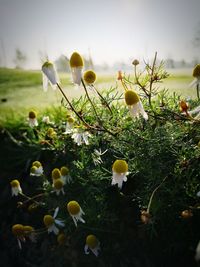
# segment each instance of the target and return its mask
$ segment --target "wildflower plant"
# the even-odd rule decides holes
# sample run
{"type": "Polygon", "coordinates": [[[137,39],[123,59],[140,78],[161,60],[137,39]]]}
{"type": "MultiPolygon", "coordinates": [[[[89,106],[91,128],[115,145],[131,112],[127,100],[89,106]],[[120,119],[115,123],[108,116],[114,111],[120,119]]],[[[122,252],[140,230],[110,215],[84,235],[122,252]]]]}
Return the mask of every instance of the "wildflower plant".
{"type": "MultiPolygon", "coordinates": [[[[151,266],[161,266],[165,260],[171,266],[179,263],[176,256],[182,254],[194,260],[199,260],[199,194],[200,190],[199,181],[200,138],[199,121],[199,102],[195,100],[188,101],[176,95],[168,95],[166,91],[158,92],[157,85],[169,75],[164,71],[162,62],[157,64],[157,53],[152,64],[145,62],[145,68],[142,72],[139,60],[133,60],[131,76],[120,71],[116,85],[106,91],[99,90],[96,84],[97,74],[92,70],[84,70],[84,61],[80,54],[75,51],[69,61],[74,84],[83,87],[85,94],[78,99],[69,99],[58,79],[53,63],[48,62],[41,67],[43,75],[62,95],[67,104],[52,110],[50,116],[54,123],[50,125],[48,119],[42,122],[43,114],[38,116],[38,126],[31,128],[21,121],[15,128],[2,131],[2,138],[5,142],[4,151],[16,151],[15,162],[12,162],[12,177],[15,173],[20,179],[9,180],[6,185],[9,189],[10,213],[5,210],[12,245],[16,244],[13,249],[13,255],[17,255],[16,251],[20,248],[23,253],[19,256],[24,258],[29,265],[33,264],[29,255],[33,255],[34,264],[40,266],[63,266],[63,264],[71,266],[115,266],[119,263],[124,266],[144,266],[146,261],[151,266]],[[38,257],[38,247],[44,256],[38,257]],[[95,93],[95,97],[91,96],[91,88],[95,93]],[[122,85],[123,93],[117,88],[122,85]],[[154,256],[156,261],[152,263],[154,256]],[[36,245],[31,242],[36,241],[36,245]]],[[[2,162],[8,161],[2,157],[2,162]]],[[[3,230],[6,224],[1,224],[3,230]]],[[[34,120],[34,114],[30,115],[34,120]]]]}

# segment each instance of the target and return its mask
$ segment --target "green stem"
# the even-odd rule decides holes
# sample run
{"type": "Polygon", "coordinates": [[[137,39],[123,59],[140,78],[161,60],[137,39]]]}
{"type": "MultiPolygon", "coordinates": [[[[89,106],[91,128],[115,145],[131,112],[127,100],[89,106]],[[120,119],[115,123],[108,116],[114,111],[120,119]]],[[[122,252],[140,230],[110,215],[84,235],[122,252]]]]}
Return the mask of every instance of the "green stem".
{"type": "Polygon", "coordinates": [[[67,97],[62,89],[58,83],[57,82],[57,86],[65,99],[69,105],[71,109],[76,115],[83,123],[86,127],[91,128],[92,128],[82,117],[75,109],[67,97]]]}
{"type": "Polygon", "coordinates": [[[154,196],[156,192],[164,182],[167,178],[169,176],[166,176],[163,180],[154,190],[151,195],[147,209],[147,212],[150,213],[149,211],[150,211],[151,204],[154,196]]]}
{"type": "Polygon", "coordinates": [[[81,81],[85,91],[87,97],[93,109],[95,114],[98,121],[101,122],[101,121],[98,115],[95,107],[89,95],[86,87],[84,82],[82,78],[81,77],[81,81]]]}
{"type": "Polygon", "coordinates": [[[154,71],[156,63],[157,56],[157,52],[155,52],[155,55],[154,60],[152,66],[151,76],[150,81],[149,94],[148,98],[150,107],[152,110],[151,98],[152,92],[152,88],[154,80],[154,76],[153,78],[154,74],[154,71]]]}
{"type": "Polygon", "coordinates": [[[58,83],[57,82],[57,86],[65,99],[69,105],[71,109],[83,123],[87,128],[99,131],[103,131],[108,133],[113,136],[115,136],[117,135],[111,132],[107,129],[105,127],[101,128],[97,128],[88,124],[80,115],[75,109],[67,97],[62,89],[58,83]]]}
{"type": "Polygon", "coordinates": [[[94,85],[92,85],[92,89],[93,87],[94,89],[101,99],[102,99],[103,103],[105,103],[106,106],[109,110],[112,115],[112,111],[109,105],[106,100],[100,93],[97,89],[97,88],[94,87],[94,85]]]}
{"type": "Polygon", "coordinates": [[[36,201],[32,198],[28,196],[23,193],[20,193],[20,195],[21,195],[27,199],[28,201],[25,202],[32,201],[36,204],[39,205],[40,203],[36,201]]]}
{"type": "Polygon", "coordinates": [[[198,82],[196,86],[197,91],[197,95],[198,101],[200,99],[199,90],[199,84],[198,82]]]}

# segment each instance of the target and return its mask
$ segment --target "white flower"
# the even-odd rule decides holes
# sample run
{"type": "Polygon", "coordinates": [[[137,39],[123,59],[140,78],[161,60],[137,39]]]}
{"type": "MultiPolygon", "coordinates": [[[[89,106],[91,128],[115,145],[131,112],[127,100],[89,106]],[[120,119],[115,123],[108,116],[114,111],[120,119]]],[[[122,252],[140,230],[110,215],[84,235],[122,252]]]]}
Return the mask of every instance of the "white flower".
{"type": "Polygon", "coordinates": [[[64,133],[62,134],[69,134],[73,132],[74,128],[74,119],[70,116],[67,120],[66,124],[66,128],[64,133]]]}
{"type": "Polygon", "coordinates": [[[82,69],[84,68],[81,67],[77,67],[75,68],[71,68],[72,76],[73,83],[79,85],[81,84],[82,73],[82,69]]]}
{"type": "Polygon", "coordinates": [[[72,75],[73,83],[79,85],[81,84],[82,74],[83,65],[83,60],[81,56],[76,52],[74,52],[70,58],[70,64],[72,75]]]}
{"type": "Polygon", "coordinates": [[[31,241],[35,243],[37,240],[35,231],[33,227],[28,225],[26,226],[24,226],[24,235],[25,237],[30,239],[31,241]]]}
{"type": "Polygon", "coordinates": [[[90,133],[86,131],[84,132],[83,130],[79,129],[75,129],[73,135],[72,133],[72,138],[77,145],[79,146],[85,143],[87,145],[89,145],[88,137],[91,137],[91,134],[90,133]]]}
{"type": "Polygon", "coordinates": [[[28,117],[28,123],[30,127],[33,127],[38,126],[38,120],[37,122],[36,112],[34,111],[30,111],[28,117]]]}
{"type": "Polygon", "coordinates": [[[67,183],[68,184],[72,182],[72,178],[69,174],[67,175],[61,175],[61,179],[65,185],[67,183]]]}
{"type": "Polygon", "coordinates": [[[125,93],[125,101],[128,106],[130,113],[133,118],[139,118],[140,113],[146,121],[147,119],[148,121],[148,116],[144,109],[141,101],[138,95],[135,91],[131,90],[127,90],[125,93]]]}
{"type": "Polygon", "coordinates": [[[30,175],[33,176],[39,176],[43,175],[43,168],[40,162],[38,161],[34,161],[32,164],[31,170],[30,171],[30,175]]]}
{"type": "Polygon", "coordinates": [[[22,190],[20,184],[18,180],[13,180],[10,182],[11,188],[11,192],[12,196],[19,196],[17,195],[22,193],[22,190]]]}
{"type": "Polygon", "coordinates": [[[59,208],[58,206],[55,210],[53,217],[50,215],[45,215],[43,219],[44,224],[47,228],[49,234],[50,233],[52,232],[57,235],[59,233],[59,229],[58,229],[57,225],[61,227],[64,227],[64,225],[63,221],[62,221],[58,219],[56,219],[59,209],[59,208]]]}
{"type": "Polygon", "coordinates": [[[36,118],[33,119],[29,118],[29,122],[28,120],[29,124],[29,126],[32,127],[38,126],[38,122],[36,118]]]}
{"type": "Polygon", "coordinates": [[[199,241],[196,248],[195,260],[198,261],[200,261],[200,241],[199,241]]]}
{"type": "Polygon", "coordinates": [[[20,249],[22,249],[22,245],[21,242],[25,242],[26,241],[24,235],[24,226],[21,224],[16,224],[12,226],[12,233],[16,236],[19,248],[20,249]]]}
{"type": "Polygon", "coordinates": [[[134,117],[139,118],[140,113],[146,121],[147,119],[148,121],[148,116],[144,109],[142,104],[140,100],[139,102],[131,106],[129,106],[129,110],[132,117],[134,118],[136,118],[134,117]]]}
{"type": "Polygon", "coordinates": [[[83,223],[85,223],[84,218],[83,220],[82,215],[84,215],[85,214],[81,208],[78,202],[74,201],[70,201],[69,203],[68,201],[67,208],[69,213],[73,220],[76,227],[77,227],[77,222],[80,221],[83,223]]]}
{"type": "Polygon", "coordinates": [[[71,134],[73,131],[73,123],[71,123],[67,122],[66,125],[65,132],[62,134],[71,134]]]}
{"type": "Polygon", "coordinates": [[[123,173],[119,174],[120,173],[113,172],[112,181],[111,185],[112,184],[113,185],[118,184],[118,188],[121,189],[122,187],[123,182],[126,182],[127,180],[127,176],[126,178],[127,173],[123,173]]]}
{"type": "Polygon", "coordinates": [[[64,183],[60,178],[58,179],[53,180],[53,184],[54,190],[58,196],[59,195],[60,195],[61,192],[63,195],[65,194],[63,186],[64,186],[64,183]]]}
{"type": "Polygon", "coordinates": [[[60,170],[61,174],[61,177],[60,178],[63,182],[64,184],[69,183],[72,181],[72,178],[69,174],[69,169],[67,167],[63,166],[63,168],[62,166],[60,170]]]}
{"type": "Polygon", "coordinates": [[[198,191],[196,195],[198,197],[200,197],[200,191],[198,191]]]}
{"type": "Polygon", "coordinates": [[[95,165],[97,165],[103,163],[102,158],[101,160],[101,156],[105,154],[107,151],[106,149],[104,152],[101,152],[101,149],[97,150],[96,148],[92,154],[93,161],[95,165]]]}
{"type": "Polygon", "coordinates": [[[89,250],[88,252],[89,248],[97,258],[98,255],[100,250],[100,243],[97,239],[96,236],[92,235],[88,235],[86,238],[86,243],[84,248],[85,254],[89,254],[89,250]]]}
{"type": "Polygon", "coordinates": [[[113,171],[112,180],[111,184],[113,185],[118,184],[118,188],[121,189],[122,187],[123,182],[125,182],[127,181],[127,177],[126,177],[128,174],[128,165],[125,160],[116,160],[113,165],[112,170],[113,171]]]}
{"type": "Polygon", "coordinates": [[[43,87],[44,91],[47,91],[48,87],[48,81],[54,90],[55,89],[57,84],[59,83],[59,79],[56,71],[54,65],[50,62],[46,61],[48,62],[46,62],[42,65],[43,79],[43,87]]]}
{"type": "Polygon", "coordinates": [[[43,116],[42,121],[43,122],[46,124],[54,124],[54,122],[51,122],[49,116],[43,116]]]}

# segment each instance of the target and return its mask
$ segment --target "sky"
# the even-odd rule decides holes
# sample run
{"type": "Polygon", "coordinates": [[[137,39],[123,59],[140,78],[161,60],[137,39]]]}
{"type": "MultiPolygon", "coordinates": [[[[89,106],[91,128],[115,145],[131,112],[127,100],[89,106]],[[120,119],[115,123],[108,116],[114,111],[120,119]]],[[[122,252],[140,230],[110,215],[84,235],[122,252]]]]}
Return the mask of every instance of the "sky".
{"type": "Polygon", "coordinates": [[[98,0],[4,0],[0,0],[0,65],[4,64],[8,67],[13,67],[16,47],[26,54],[27,58],[26,68],[40,68],[41,63],[39,53],[47,53],[50,60],[54,62],[62,53],[68,57],[75,51],[88,58],[89,50],[95,64],[112,64],[117,61],[122,61],[127,63],[135,58],[142,59],[151,59],[157,50],[159,59],[173,58],[175,60],[183,60],[190,61],[196,57],[200,51],[192,46],[192,41],[196,32],[200,26],[200,0],[98,0]]]}

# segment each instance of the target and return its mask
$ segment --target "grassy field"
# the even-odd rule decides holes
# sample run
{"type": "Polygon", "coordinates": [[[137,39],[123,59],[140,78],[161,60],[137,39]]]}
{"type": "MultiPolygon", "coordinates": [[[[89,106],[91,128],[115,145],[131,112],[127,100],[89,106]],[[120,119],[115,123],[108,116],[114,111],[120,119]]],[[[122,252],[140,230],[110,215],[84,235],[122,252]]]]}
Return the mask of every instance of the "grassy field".
{"type": "MultiPolygon", "coordinates": [[[[60,105],[62,97],[59,91],[50,89],[49,87],[48,92],[44,92],[42,86],[42,75],[40,71],[25,71],[21,70],[0,68],[0,120],[4,120],[17,114],[22,114],[27,113],[31,108],[37,111],[41,111],[50,106],[56,106],[60,105]]],[[[192,80],[191,71],[189,70],[184,72],[176,71],[170,72],[170,77],[158,85],[160,90],[164,88],[169,90],[170,93],[176,92],[184,97],[190,97],[192,98],[196,96],[196,92],[195,88],[189,88],[189,84],[192,80]]],[[[85,92],[83,89],[74,87],[71,81],[71,75],[66,73],[61,73],[60,76],[62,86],[65,92],[70,99],[78,97],[85,92]]],[[[97,74],[98,77],[96,85],[101,91],[109,88],[118,86],[117,90],[123,90],[116,79],[118,73],[108,74],[97,74]]]]}

